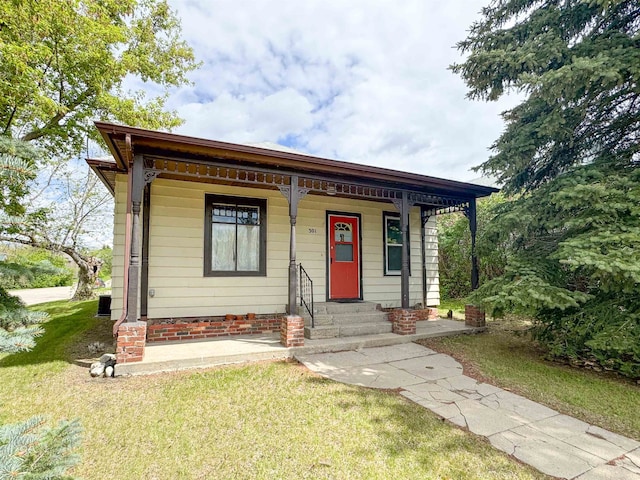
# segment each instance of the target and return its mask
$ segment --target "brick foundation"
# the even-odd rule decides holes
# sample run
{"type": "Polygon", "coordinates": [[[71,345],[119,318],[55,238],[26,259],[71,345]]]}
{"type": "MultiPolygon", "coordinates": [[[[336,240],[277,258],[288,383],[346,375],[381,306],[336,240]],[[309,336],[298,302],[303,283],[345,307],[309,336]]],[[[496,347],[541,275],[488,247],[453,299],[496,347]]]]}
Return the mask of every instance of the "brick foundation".
{"type": "Polygon", "coordinates": [[[229,315],[225,317],[203,317],[155,319],[149,320],[149,324],[147,331],[147,341],[154,342],[201,339],[237,335],[273,333],[280,331],[281,318],[270,317],[266,318],[257,318],[252,314],[246,315],[229,315]]]}
{"type": "Polygon", "coordinates": [[[438,316],[438,309],[435,307],[429,307],[422,309],[417,309],[413,311],[416,315],[418,321],[429,320],[437,320],[438,316]]]}
{"type": "Polygon", "coordinates": [[[304,319],[299,316],[284,316],[281,321],[280,334],[281,344],[286,347],[295,347],[304,346],[304,319]]]}
{"type": "Polygon", "coordinates": [[[473,305],[465,305],[465,325],[473,327],[485,327],[486,325],[485,314],[484,310],[480,307],[473,305]]]}
{"type": "Polygon", "coordinates": [[[414,310],[401,309],[397,309],[389,312],[389,320],[393,323],[392,332],[399,335],[410,335],[416,333],[416,321],[418,317],[414,310]]]}
{"type": "Polygon", "coordinates": [[[139,322],[123,323],[118,327],[116,346],[116,363],[120,364],[125,363],[138,362],[143,360],[146,340],[147,326],[146,322],[139,322]]]}

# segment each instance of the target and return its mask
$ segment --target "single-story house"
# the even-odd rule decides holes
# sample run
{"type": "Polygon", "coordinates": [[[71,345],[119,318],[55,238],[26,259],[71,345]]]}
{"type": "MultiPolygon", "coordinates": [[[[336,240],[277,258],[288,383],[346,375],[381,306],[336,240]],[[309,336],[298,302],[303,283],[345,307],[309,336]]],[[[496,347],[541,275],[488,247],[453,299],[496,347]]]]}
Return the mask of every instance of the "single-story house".
{"type": "MultiPolygon", "coordinates": [[[[307,338],[323,330],[328,336],[338,331],[320,323],[322,315],[346,303],[373,305],[376,310],[424,311],[439,304],[436,215],[462,210],[468,218],[474,239],[476,199],[498,191],[493,188],[388,169],[332,160],[285,150],[221,142],[101,122],[95,123],[114,159],[87,159],[88,163],[115,197],[115,211],[111,314],[118,339],[118,362],[141,360],[145,342],[200,338],[243,333],[284,332],[284,344],[300,345],[305,316],[307,338]]],[[[477,261],[473,257],[472,284],[477,285],[477,261]]]]}

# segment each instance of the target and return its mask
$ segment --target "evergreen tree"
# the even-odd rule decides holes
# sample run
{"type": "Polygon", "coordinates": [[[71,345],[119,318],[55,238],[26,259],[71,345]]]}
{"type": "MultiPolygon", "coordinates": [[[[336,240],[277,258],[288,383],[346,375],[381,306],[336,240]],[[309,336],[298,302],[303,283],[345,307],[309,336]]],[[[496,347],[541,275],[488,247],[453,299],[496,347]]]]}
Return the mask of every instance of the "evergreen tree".
{"type": "Polygon", "coordinates": [[[26,421],[11,425],[0,425],[0,480],[12,480],[18,478],[33,480],[73,480],[71,476],[65,472],[79,461],[79,456],[73,452],[79,442],[80,434],[80,426],[77,420],[60,422],[56,427],[48,428],[42,417],[34,417],[26,421]]]}
{"type": "Polygon", "coordinates": [[[469,55],[465,62],[451,67],[468,83],[470,98],[494,100],[508,91],[517,91],[525,97],[521,104],[504,114],[506,129],[493,146],[493,154],[479,169],[497,177],[515,200],[500,207],[492,229],[512,246],[505,275],[484,284],[477,296],[497,310],[521,311],[536,316],[539,321],[535,333],[550,349],[551,354],[579,363],[614,369],[633,377],[640,377],[640,4],[635,0],[496,0],[482,10],[482,19],[473,25],[467,38],[457,46],[469,55]]]}
{"type": "MultiPolygon", "coordinates": [[[[53,428],[46,428],[42,417],[34,417],[26,421],[16,424],[0,425],[0,480],[20,478],[35,480],[59,480],[72,479],[65,472],[77,462],[77,456],[73,452],[80,440],[79,421],[62,422],[53,428]]],[[[0,262],[0,354],[14,353],[31,349],[35,343],[35,338],[44,332],[38,325],[48,317],[44,312],[30,312],[17,297],[9,295],[2,286],[2,279],[8,275],[30,275],[29,270],[19,265],[0,262]]],[[[26,180],[34,175],[33,149],[19,142],[0,137],[0,220],[12,214],[19,214],[23,212],[21,201],[26,194],[24,186],[26,180]]]]}

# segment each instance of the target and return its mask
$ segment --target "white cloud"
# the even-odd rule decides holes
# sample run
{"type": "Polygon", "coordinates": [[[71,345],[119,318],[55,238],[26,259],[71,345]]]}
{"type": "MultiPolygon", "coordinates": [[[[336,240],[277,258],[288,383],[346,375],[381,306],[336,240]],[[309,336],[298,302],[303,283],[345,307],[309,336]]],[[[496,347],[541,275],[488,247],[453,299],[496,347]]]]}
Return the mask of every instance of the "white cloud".
{"type": "Polygon", "coordinates": [[[477,0],[441,2],[419,0],[389,1],[286,0],[241,2],[228,0],[170,0],[182,20],[185,38],[205,65],[191,75],[194,85],[173,91],[169,103],[186,121],[177,132],[213,139],[244,143],[270,141],[283,143],[311,154],[462,180],[474,179],[478,175],[467,170],[488,158],[488,148],[503,128],[498,113],[514,103],[511,99],[494,105],[465,100],[466,87],[460,79],[447,70],[448,65],[461,59],[453,44],[462,39],[484,2],[477,0]]]}

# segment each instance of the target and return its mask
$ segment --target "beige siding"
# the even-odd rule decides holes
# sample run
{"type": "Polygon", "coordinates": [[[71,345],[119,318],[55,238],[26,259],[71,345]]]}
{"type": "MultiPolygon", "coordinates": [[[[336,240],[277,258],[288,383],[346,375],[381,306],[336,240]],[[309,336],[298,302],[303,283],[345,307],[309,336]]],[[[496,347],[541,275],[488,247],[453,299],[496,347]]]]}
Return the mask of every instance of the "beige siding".
{"type": "MultiPolygon", "coordinates": [[[[287,201],[278,191],[225,186],[157,179],[153,182],[151,192],[149,272],[149,289],[155,289],[155,296],[148,300],[148,318],[255,313],[282,313],[286,306],[289,247],[289,222],[287,201]],[[204,251],[204,209],[206,192],[267,199],[267,277],[205,277],[203,273],[204,251]]],[[[383,275],[383,211],[395,212],[393,204],[308,195],[300,202],[297,225],[297,261],[302,263],[314,282],[314,298],[316,302],[326,301],[326,211],[361,214],[362,222],[363,298],[387,307],[398,306],[400,301],[400,277],[383,275]]],[[[122,305],[122,275],[115,265],[123,266],[126,181],[116,183],[116,218],[114,228],[114,277],[113,309],[120,309],[122,305]]],[[[410,217],[411,255],[410,304],[422,302],[422,286],[419,208],[412,208],[410,217]]],[[[430,219],[426,229],[427,241],[428,305],[439,304],[437,269],[437,240],[434,219],[430,219]]]]}
{"type": "Polygon", "coordinates": [[[124,246],[125,240],[126,211],[127,191],[127,178],[123,175],[116,175],[115,195],[113,245],[113,258],[111,296],[111,319],[116,320],[121,316],[123,305],[124,256],[125,250],[124,246]]]}

